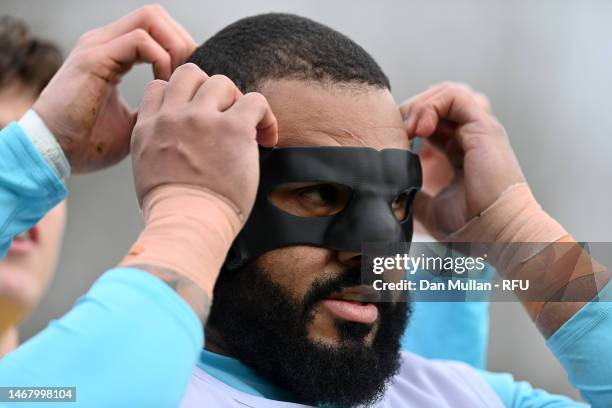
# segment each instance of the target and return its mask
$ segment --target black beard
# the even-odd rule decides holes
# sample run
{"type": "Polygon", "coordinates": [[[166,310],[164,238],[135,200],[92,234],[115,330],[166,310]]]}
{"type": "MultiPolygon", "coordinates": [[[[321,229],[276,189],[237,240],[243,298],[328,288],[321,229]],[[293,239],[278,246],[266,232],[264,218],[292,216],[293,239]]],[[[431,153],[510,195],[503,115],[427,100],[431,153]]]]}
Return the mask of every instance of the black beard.
{"type": "Polygon", "coordinates": [[[254,262],[236,271],[222,270],[214,289],[214,298],[207,326],[215,331],[225,351],[251,368],[258,374],[280,388],[290,392],[301,402],[314,405],[334,405],[347,406],[370,405],[376,402],[383,396],[388,382],[398,370],[400,363],[400,340],[408,321],[409,307],[407,302],[377,304],[379,312],[378,328],[371,345],[365,344],[365,338],[373,326],[354,322],[336,322],[341,341],[337,347],[314,342],[307,337],[307,328],[313,317],[313,306],[333,292],[342,288],[361,284],[359,268],[346,271],[332,281],[316,282],[302,302],[298,303],[289,296],[283,288],[273,282],[254,262]]]}

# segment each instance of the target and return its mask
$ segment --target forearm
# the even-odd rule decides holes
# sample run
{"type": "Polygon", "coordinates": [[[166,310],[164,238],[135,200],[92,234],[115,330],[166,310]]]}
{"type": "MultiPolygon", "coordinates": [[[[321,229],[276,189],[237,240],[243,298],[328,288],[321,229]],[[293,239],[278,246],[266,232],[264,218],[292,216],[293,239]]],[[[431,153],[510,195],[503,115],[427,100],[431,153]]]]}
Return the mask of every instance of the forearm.
{"type": "Polygon", "coordinates": [[[14,387],[76,386],[77,401],[75,407],[141,406],[172,407],[178,406],[203,342],[203,328],[194,312],[168,286],[143,271],[130,268],[118,268],[106,272],[66,315],[59,319],[0,361],[0,385],[14,387]]]}
{"type": "Polygon", "coordinates": [[[548,337],[584,305],[593,298],[611,277],[606,269],[593,260],[583,248],[575,242],[563,227],[540,208],[526,184],[522,183],[509,189],[478,217],[469,222],[465,227],[450,236],[454,241],[473,242],[478,251],[487,251],[488,258],[496,267],[501,276],[507,279],[518,279],[530,281],[529,289],[525,291],[518,289],[515,293],[544,336],[548,337]]]}
{"type": "Polygon", "coordinates": [[[203,323],[207,319],[215,282],[231,245],[242,224],[238,214],[230,203],[215,193],[192,186],[174,185],[166,185],[153,190],[143,202],[143,213],[147,225],[120,265],[137,267],[157,277],[166,283],[190,305],[203,323]]]}
{"type": "Polygon", "coordinates": [[[545,302],[526,302],[525,306],[541,332],[548,338],[581,309],[592,300],[597,300],[600,291],[609,283],[611,275],[609,270],[594,259],[583,246],[573,240],[571,236],[567,236],[557,241],[536,257],[525,265],[526,270],[538,268],[538,264],[551,269],[550,275],[559,277],[560,284],[551,287],[562,286],[552,294],[552,298],[545,302]]]}

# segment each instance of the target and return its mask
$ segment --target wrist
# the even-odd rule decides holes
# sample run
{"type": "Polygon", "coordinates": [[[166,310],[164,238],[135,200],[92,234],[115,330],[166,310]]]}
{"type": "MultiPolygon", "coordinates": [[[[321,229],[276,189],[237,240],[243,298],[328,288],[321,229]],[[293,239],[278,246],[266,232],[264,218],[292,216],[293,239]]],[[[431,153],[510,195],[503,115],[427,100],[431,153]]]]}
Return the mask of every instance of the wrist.
{"type": "Polygon", "coordinates": [[[121,265],[152,265],[171,270],[188,278],[210,295],[218,274],[233,241],[243,225],[240,213],[236,209],[228,200],[212,191],[188,185],[163,185],[149,192],[143,201],[142,211],[145,219],[145,228],[122,262],[121,265]]]}
{"type": "Polygon", "coordinates": [[[31,109],[19,120],[19,124],[31,142],[37,150],[59,177],[64,180],[70,175],[71,167],[66,154],[54,134],[36,111],[31,109]]]}
{"type": "Polygon", "coordinates": [[[448,236],[445,241],[459,242],[482,243],[489,253],[489,260],[498,270],[501,275],[535,256],[551,243],[560,239],[568,234],[564,228],[540,207],[526,182],[522,182],[511,185],[490,206],[459,229],[448,236]]]}

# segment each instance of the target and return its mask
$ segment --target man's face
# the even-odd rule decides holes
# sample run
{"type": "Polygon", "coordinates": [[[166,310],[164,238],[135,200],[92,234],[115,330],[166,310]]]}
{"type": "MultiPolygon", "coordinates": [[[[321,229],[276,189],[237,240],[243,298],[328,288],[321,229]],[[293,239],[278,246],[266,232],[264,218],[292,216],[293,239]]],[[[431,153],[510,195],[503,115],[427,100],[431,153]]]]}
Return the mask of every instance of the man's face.
{"type": "MultiPolygon", "coordinates": [[[[253,263],[237,271],[222,273],[215,288],[214,300],[206,336],[212,342],[306,402],[322,402],[351,405],[370,401],[378,396],[387,380],[397,368],[399,341],[407,321],[407,304],[372,303],[336,299],[360,286],[360,254],[311,246],[301,245],[281,248],[265,253],[253,263]]],[[[409,143],[399,111],[389,91],[366,86],[357,87],[325,86],[317,83],[294,80],[277,80],[266,83],[260,91],[266,96],[279,122],[279,147],[314,146],[347,146],[368,147],[380,150],[385,148],[408,149],[409,143]]],[[[337,210],[341,194],[316,186],[305,185],[271,198],[276,205],[290,212],[313,216],[330,214],[337,210]]]]}
{"type": "MultiPolygon", "coordinates": [[[[387,148],[408,149],[409,145],[402,119],[395,102],[389,91],[367,87],[360,91],[340,88],[325,88],[318,84],[296,81],[282,80],[269,82],[262,90],[279,122],[279,142],[277,147],[313,146],[345,146],[368,147],[380,150],[387,148]]],[[[258,264],[272,280],[294,295],[296,300],[302,300],[316,283],[331,279],[348,269],[360,270],[360,253],[338,251],[310,246],[292,246],[267,252],[258,259],[258,264]]],[[[320,301],[313,305],[313,319],[307,329],[310,340],[340,347],[341,339],[336,323],[340,318],[335,309],[320,301]]],[[[310,205],[314,211],[325,211],[327,201],[331,201],[322,190],[317,191],[316,187],[299,198],[284,196],[277,199],[287,201],[280,207],[299,206],[306,212],[310,205]]],[[[376,332],[377,319],[372,323],[373,327],[364,341],[370,345],[376,332]]],[[[370,314],[365,309],[362,319],[367,320],[370,314]]],[[[328,203],[333,208],[334,203],[328,203]]]]}

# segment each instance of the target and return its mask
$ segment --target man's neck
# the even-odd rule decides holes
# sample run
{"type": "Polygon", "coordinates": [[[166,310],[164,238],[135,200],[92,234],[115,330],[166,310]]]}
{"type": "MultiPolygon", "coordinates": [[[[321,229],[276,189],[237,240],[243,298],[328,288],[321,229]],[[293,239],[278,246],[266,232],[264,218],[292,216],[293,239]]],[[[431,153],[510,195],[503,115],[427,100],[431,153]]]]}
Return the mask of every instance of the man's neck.
{"type": "Polygon", "coordinates": [[[16,327],[12,326],[2,333],[0,335],[0,359],[6,354],[14,350],[18,345],[18,332],[16,327]]]}

